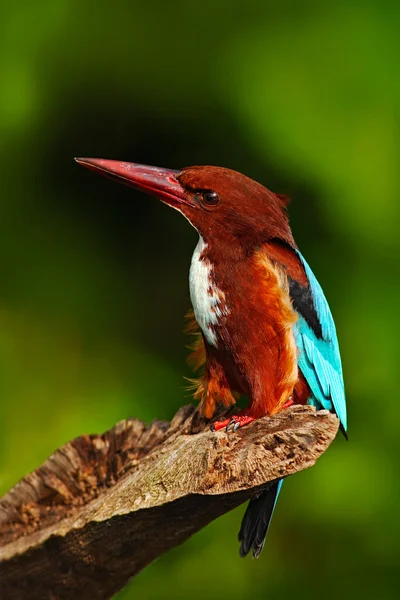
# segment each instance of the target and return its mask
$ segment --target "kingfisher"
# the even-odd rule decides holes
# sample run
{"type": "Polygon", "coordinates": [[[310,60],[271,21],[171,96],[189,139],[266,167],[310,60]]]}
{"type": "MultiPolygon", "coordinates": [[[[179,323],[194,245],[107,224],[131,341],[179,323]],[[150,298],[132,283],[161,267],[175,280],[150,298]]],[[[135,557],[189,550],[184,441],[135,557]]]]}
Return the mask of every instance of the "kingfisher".
{"type": "MultiPolygon", "coordinates": [[[[240,395],[248,396],[248,407],[232,417],[212,423],[212,430],[234,430],[266,415],[272,416],[293,404],[309,404],[335,413],[339,418],[342,431],[347,438],[347,417],[343,375],[335,324],[322,288],[294,241],[287,214],[288,197],[273,192],[240,172],[217,166],[194,166],[176,170],[119,161],[89,158],[76,158],[79,164],[160,199],[164,203],[180,212],[198,232],[199,239],[192,257],[189,276],[190,297],[193,309],[189,329],[199,332],[191,359],[196,368],[202,370],[193,396],[200,401],[199,411],[208,419],[212,419],[218,405],[233,406],[240,395]]],[[[251,551],[255,558],[261,553],[283,480],[279,479],[249,501],[239,532],[240,554],[243,558],[251,551]]]]}

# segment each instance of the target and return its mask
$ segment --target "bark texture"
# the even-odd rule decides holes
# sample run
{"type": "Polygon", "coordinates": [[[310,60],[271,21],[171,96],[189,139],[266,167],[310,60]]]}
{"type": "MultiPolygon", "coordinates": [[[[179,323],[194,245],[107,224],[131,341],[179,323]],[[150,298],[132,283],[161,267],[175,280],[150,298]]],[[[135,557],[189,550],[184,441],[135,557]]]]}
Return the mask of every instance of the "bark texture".
{"type": "Polygon", "coordinates": [[[327,411],[316,412],[312,407],[295,406],[271,418],[263,418],[233,433],[213,433],[191,405],[178,411],[171,423],[156,421],[148,427],[134,418],[122,421],[102,435],[81,436],[55,451],[38,469],[24,478],[0,500],[0,597],[4,600],[108,599],[124,586],[128,580],[158,556],[182,542],[214,519],[237,506],[277,479],[312,466],[333,440],[338,430],[338,419],[327,411]]]}

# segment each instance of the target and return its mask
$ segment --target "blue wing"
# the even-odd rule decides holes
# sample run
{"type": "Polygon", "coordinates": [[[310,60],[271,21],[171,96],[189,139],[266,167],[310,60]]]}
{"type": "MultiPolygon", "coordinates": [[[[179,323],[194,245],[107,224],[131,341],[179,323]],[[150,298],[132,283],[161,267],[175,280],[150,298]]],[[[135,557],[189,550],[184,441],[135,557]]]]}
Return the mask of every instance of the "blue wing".
{"type": "MultiPolygon", "coordinates": [[[[338,343],[334,321],[322,289],[310,268],[300,252],[297,253],[303,264],[310,284],[311,298],[308,297],[308,304],[313,303],[312,312],[316,314],[320,327],[311,327],[298,309],[300,317],[295,326],[295,338],[299,353],[298,364],[311,390],[312,395],[308,402],[318,409],[324,408],[337,413],[345,432],[347,428],[346,404],[342,368],[338,343]]],[[[259,496],[251,500],[244,516],[239,534],[240,548],[240,556],[244,556],[253,548],[253,557],[258,557],[263,548],[265,539],[283,481],[282,478],[259,496]]]]}
{"type": "Polygon", "coordinates": [[[323,408],[336,412],[345,431],[347,427],[347,418],[344,385],[341,361],[337,336],[334,321],[328,304],[321,287],[309,266],[301,254],[297,251],[305,269],[309,282],[315,309],[321,326],[322,335],[320,339],[301,315],[295,327],[295,333],[296,343],[299,350],[298,364],[313,394],[308,403],[315,406],[319,409],[323,408]]]}

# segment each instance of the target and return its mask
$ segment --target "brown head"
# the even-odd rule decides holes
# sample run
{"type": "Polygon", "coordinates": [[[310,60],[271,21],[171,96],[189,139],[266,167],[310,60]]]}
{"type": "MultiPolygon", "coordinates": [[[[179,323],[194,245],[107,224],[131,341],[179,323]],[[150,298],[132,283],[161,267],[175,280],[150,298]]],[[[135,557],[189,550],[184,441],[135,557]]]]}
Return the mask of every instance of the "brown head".
{"type": "Polygon", "coordinates": [[[214,241],[220,245],[225,243],[230,245],[234,243],[246,252],[250,251],[271,239],[279,239],[293,247],[295,246],[287,216],[285,198],[272,192],[260,184],[240,173],[226,168],[210,166],[201,166],[187,167],[180,171],[146,166],[133,163],[100,159],[78,158],[77,162],[82,165],[158,198],[166,204],[180,211],[198,231],[205,241],[212,245],[214,241]]]}

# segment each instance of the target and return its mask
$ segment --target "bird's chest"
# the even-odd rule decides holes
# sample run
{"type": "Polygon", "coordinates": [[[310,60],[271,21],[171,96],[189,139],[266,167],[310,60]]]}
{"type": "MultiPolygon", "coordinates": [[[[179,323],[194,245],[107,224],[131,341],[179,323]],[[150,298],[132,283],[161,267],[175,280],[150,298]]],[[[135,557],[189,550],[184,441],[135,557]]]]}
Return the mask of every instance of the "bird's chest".
{"type": "Polygon", "coordinates": [[[190,295],[195,317],[208,343],[217,348],[217,341],[216,328],[227,315],[229,311],[226,305],[225,296],[224,292],[215,283],[214,276],[214,267],[207,257],[206,251],[207,246],[202,238],[200,237],[192,258],[189,277],[190,295]]]}

